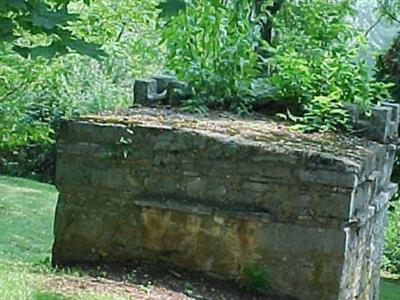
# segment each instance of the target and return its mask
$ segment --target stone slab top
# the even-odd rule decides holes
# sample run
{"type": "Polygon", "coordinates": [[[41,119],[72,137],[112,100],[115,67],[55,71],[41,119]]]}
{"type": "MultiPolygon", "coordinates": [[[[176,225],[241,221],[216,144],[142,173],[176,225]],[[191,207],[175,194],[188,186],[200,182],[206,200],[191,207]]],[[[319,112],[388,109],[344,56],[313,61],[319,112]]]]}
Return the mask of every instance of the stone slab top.
{"type": "Polygon", "coordinates": [[[275,153],[286,154],[292,154],[323,159],[327,159],[332,162],[340,162],[341,166],[345,165],[347,172],[362,174],[365,161],[370,161],[381,144],[349,134],[337,133],[305,133],[292,129],[286,122],[259,115],[254,115],[247,117],[242,117],[224,112],[212,112],[206,115],[180,112],[175,109],[152,107],[136,107],[115,112],[106,112],[99,114],[82,116],[79,120],[98,124],[121,125],[132,127],[154,128],[177,131],[191,132],[198,134],[221,139],[227,142],[233,142],[260,147],[275,153]]]}

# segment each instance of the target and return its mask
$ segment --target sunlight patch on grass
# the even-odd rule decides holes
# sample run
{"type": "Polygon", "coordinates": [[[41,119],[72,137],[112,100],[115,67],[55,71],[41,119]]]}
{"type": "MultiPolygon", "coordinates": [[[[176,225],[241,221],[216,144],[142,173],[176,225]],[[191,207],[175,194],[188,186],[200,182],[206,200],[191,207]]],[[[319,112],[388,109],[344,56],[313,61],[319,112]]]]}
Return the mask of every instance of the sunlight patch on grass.
{"type": "Polygon", "coordinates": [[[46,259],[49,256],[53,237],[53,219],[57,196],[57,191],[53,186],[32,181],[25,179],[0,176],[0,258],[33,263],[46,259]]]}
{"type": "Polygon", "coordinates": [[[0,272],[0,299],[17,300],[33,299],[33,291],[29,283],[32,279],[30,275],[25,268],[21,268],[18,270],[7,270],[1,267],[0,272]]]}

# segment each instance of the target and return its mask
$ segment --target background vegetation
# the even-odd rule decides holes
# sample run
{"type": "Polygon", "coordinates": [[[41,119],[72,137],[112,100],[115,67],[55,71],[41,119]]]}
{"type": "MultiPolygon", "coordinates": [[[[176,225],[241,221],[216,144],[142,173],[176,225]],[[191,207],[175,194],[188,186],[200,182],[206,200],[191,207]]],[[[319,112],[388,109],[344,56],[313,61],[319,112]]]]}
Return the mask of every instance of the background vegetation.
{"type": "MultiPolygon", "coordinates": [[[[205,111],[209,108],[225,108],[240,113],[249,113],[256,106],[269,106],[271,102],[277,103],[285,111],[290,108],[298,114],[294,118],[290,112],[285,115],[297,124],[296,128],[308,131],[327,131],[347,127],[347,113],[343,108],[343,103],[355,103],[367,111],[371,103],[376,102],[387,96],[385,84],[376,81],[371,75],[372,70],[360,54],[365,44],[365,39],[350,21],[355,14],[354,5],[355,1],[346,0],[334,2],[319,0],[302,0],[300,1],[279,1],[279,10],[274,10],[277,1],[229,1],[223,5],[218,1],[186,1],[186,7],[177,6],[177,10],[164,26],[163,37],[167,47],[167,66],[174,71],[179,78],[188,82],[194,87],[194,98],[184,104],[187,109],[205,111]],[[266,40],[264,31],[268,26],[273,30],[266,40]]],[[[170,0],[171,5],[180,1],[170,0]]]]}
{"type": "MultiPolygon", "coordinates": [[[[78,2],[70,5],[70,13],[79,13],[80,17],[67,27],[76,37],[85,37],[88,42],[102,45],[102,52],[105,56],[96,60],[89,56],[85,56],[75,53],[61,56],[58,52],[50,61],[47,55],[25,59],[13,50],[13,44],[6,41],[0,42],[0,118],[1,122],[0,133],[0,171],[18,175],[34,175],[38,173],[47,180],[52,179],[54,133],[59,119],[64,116],[69,117],[84,113],[95,112],[126,107],[132,104],[131,90],[133,78],[151,73],[162,66],[163,58],[157,46],[156,15],[156,1],[110,1],[100,0],[88,6],[78,2]]],[[[41,35],[37,39],[40,44],[45,37],[41,35]]]]}

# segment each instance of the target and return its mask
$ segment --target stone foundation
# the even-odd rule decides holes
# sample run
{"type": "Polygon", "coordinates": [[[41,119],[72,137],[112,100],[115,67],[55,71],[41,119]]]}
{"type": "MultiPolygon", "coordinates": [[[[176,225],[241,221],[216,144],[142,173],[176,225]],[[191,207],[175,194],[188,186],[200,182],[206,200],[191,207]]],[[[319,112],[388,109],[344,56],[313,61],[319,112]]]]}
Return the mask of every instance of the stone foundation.
{"type": "Polygon", "coordinates": [[[189,269],[214,273],[230,278],[240,278],[247,266],[268,273],[268,290],[278,294],[292,296],[302,300],[325,300],[378,299],[379,273],[385,218],[388,202],[398,188],[390,180],[394,160],[397,131],[394,123],[398,122],[398,107],[389,108],[384,138],[373,126],[377,142],[363,138],[293,133],[283,125],[266,120],[234,119],[218,116],[208,118],[177,114],[157,109],[135,109],[118,116],[94,116],[75,121],[64,121],[61,128],[57,153],[57,186],[60,192],[56,213],[53,264],[66,265],[85,263],[122,263],[140,260],[169,262],[189,269]]]}

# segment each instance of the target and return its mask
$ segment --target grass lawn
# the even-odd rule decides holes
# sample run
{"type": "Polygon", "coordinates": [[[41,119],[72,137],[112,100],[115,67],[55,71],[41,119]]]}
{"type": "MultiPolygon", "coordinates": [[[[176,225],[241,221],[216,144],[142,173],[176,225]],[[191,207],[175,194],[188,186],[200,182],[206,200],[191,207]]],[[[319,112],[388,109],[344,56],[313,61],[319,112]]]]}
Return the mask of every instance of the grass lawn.
{"type": "MultiPolygon", "coordinates": [[[[82,274],[71,271],[58,272],[49,268],[49,262],[51,250],[53,218],[57,195],[57,191],[53,186],[39,183],[30,180],[0,176],[0,300],[69,300],[73,299],[102,300],[122,300],[127,298],[115,292],[119,286],[113,286],[113,293],[106,289],[99,292],[97,287],[93,290],[80,288],[82,285],[89,286],[93,280],[82,279],[82,274]],[[62,284],[66,282],[70,284],[62,284]]],[[[400,284],[392,281],[382,281],[381,300],[400,300],[400,284]]]]}
{"type": "Polygon", "coordinates": [[[52,243],[52,234],[53,218],[57,195],[57,191],[53,186],[39,183],[32,181],[18,178],[0,177],[0,258],[11,261],[26,262],[37,262],[45,259],[49,257],[52,243]]]}
{"type": "Polygon", "coordinates": [[[50,291],[46,286],[47,281],[51,285],[51,280],[57,280],[61,278],[67,280],[80,278],[72,273],[59,273],[49,267],[50,256],[53,236],[52,234],[53,218],[57,196],[57,191],[53,186],[24,179],[0,176],[0,300],[62,300],[79,299],[98,300],[121,299],[125,298],[104,294],[93,294],[82,291],[72,292],[73,296],[64,296],[56,291],[50,291]]]}
{"type": "Polygon", "coordinates": [[[398,282],[394,282],[387,280],[385,281],[383,281],[381,287],[381,300],[400,300],[400,283],[398,282]]]}

